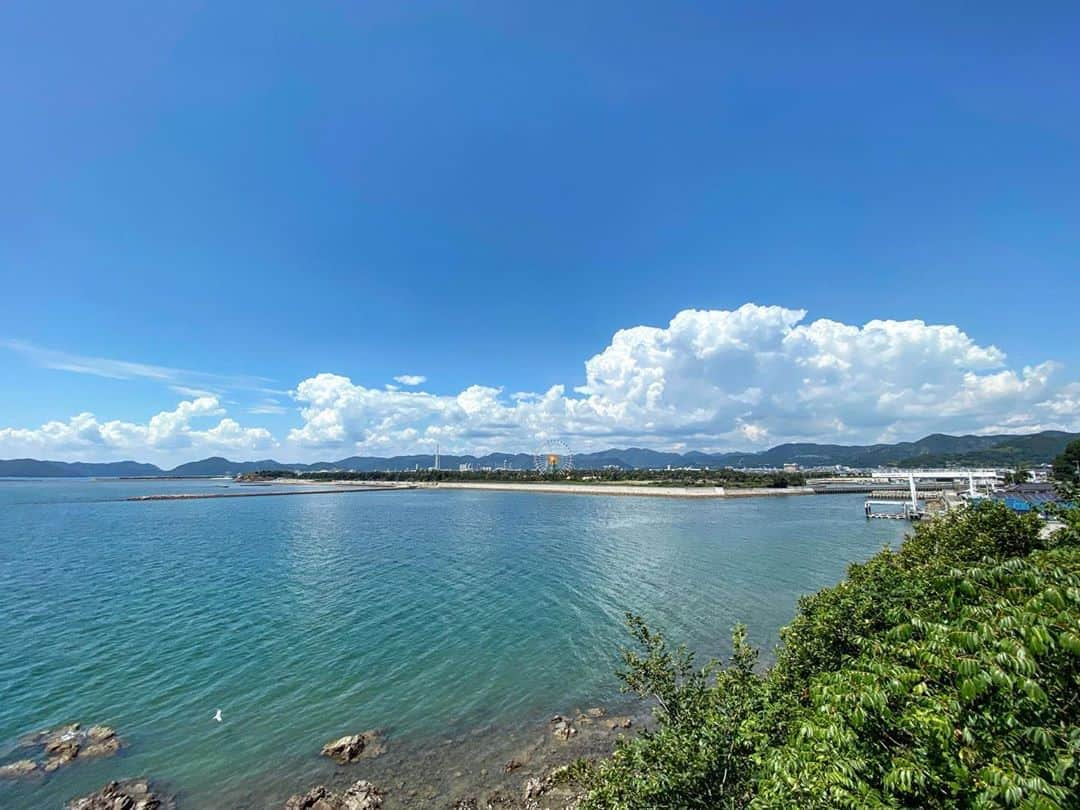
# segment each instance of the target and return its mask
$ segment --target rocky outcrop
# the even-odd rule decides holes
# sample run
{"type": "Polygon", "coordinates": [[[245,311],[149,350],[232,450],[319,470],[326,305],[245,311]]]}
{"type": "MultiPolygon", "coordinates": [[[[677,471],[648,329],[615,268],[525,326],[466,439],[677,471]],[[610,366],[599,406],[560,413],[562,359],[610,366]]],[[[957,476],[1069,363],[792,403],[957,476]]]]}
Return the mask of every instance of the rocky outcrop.
{"type": "Polygon", "coordinates": [[[526,810],[541,810],[541,808],[559,808],[566,810],[577,808],[584,796],[581,788],[572,784],[572,780],[568,779],[569,767],[564,765],[555,768],[542,776],[530,778],[524,785],[522,807],[526,810]]]}
{"type": "Polygon", "coordinates": [[[79,753],[82,757],[108,756],[117,752],[120,747],[120,741],[115,732],[111,727],[99,725],[86,730],[84,744],[79,753]]]}
{"type": "Polygon", "coordinates": [[[523,790],[525,802],[538,798],[551,789],[553,782],[549,775],[544,777],[533,777],[527,780],[523,790]]]}
{"type": "Polygon", "coordinates": [[[0,776],[12,777],[26,775],[40,769],[48,774],[80,758],[111,756],[121,748],[122,742],[111,727],[99,725],[83,730],[78,722],[35,733],[20,739],[20,746],[24,748],[38,748],[43,761],[27,758],[0,768],[0,776]]]}
{"type": "Polygon", "coordinates": [[[583,712],[578,709],[574,722],[583,726],[588,726],[600,720],[605,717],[606,711],[601,707],[592,707],[583,712]]]}
{"type": "Polygon", "coordinates": [[[564,740],[568,740],[578,732],[572,724],[570,719],[560,715],[555,715],[550,721],[553,727],[552,732],[555,737],[564,740]]]}
{"type": "Polygon", "coordinates": [[[358,734],[342,737],[323,746],[321,750],[321,755],[329,757],[342,764],[348,764],[360,759],[378,756],[386,751],[379,731],[372,730],[358,734]]]}
{"type": "Polygon", "coordinates": [[[296,794],[290,797],[285,806],[285,810],[327,810],[337,807],[338,797],[322,784],[303,794],[296,794]]]}
{"type": "Polygon", "coordinates": [[[485,805],[487,810],[494,810],[494,808],[515,806],[516,802],[512,796],[500,790],[496,790],[487,797],[485,805]]]}
{"type": "Polygon", "coordinates": [[[342,793],[338,794],[321,785],[303,794],[292,796],[285,805],[285,810],[375,810],[381,807],[383,801],[381,792],[372,784],[364,780],[359,780],[342,793]]]}
{"type": "Polygon", "coordinates": [[[42,746],[50,742],[67,739],[73,739],[79,736],[80,723],[73,723],[34,733],[24,736],[19,741],[19,745],[24,747],[35,746],[42,746]]]}
{"type": "Polygon", "coordinates": [[[96,793],[73,800],[67,806],[67,810],[162,810],[171,806],[171,802],[152,791],[148,782],[144,780],[132,780],[124,782],[111,782],[96,793]]]}

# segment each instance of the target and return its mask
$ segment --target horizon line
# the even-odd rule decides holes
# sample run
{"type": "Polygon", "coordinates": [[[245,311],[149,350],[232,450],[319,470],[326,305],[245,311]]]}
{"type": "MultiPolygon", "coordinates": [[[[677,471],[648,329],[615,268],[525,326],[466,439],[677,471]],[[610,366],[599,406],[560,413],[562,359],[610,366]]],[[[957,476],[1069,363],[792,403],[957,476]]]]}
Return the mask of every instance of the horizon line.
{"type": "MultiPolygon", "coordinates": [[[[638,451],[683,457],[692,454],[711,456],[743,455],[750,456],[762,455],[788,445],[804,445],[845,448],[863,448],[892,447],[904,444],[914,444],[936,436],[955,439],[1004,437],[1009,438],[1023,438],[1048,434],[1061,434],[1067,436],[1080,436],[1080,433],[1051,429],[1031,433],[951,434],[938,432],[926,434],[918,439],[893,442],[878,442],[871,444],[845,444],[807,441],[794,441],[784,442],[759,450],[736,450],[708,451],[691,449],[687,450],[658,450],[653,448],[634,445],[573,453],[572,456],[589,456],[619,452],[638,451]]],[[[66,460],[26,456],[14,458],[0,458],[0,463],[21,462],[33,462],[45,464],[84,465],[101,465],[134,464],[153,467],[164,472],[177,469],[184,466],[217,459],[236,464],[250,464],[260,462],[271,462],[285,467],[294,466],[298,467],[336,463],[356,458],[387,461],[424,456],[435,458],[436,452],[401,453],[387,456],[354,454],[331,460],[318,460],[307,462],[284,462],[268,457],[251,460],[234,460],[222,455],[212,455],[181,462],[168,468],[155,463],[128,458],[109,461],[66,460]]],[[[438,452],[441,458],[455,457],[488,458],[495,456],[535,456],[531,451],[495,451],[479,454],[472,452],[438,452]]]]}

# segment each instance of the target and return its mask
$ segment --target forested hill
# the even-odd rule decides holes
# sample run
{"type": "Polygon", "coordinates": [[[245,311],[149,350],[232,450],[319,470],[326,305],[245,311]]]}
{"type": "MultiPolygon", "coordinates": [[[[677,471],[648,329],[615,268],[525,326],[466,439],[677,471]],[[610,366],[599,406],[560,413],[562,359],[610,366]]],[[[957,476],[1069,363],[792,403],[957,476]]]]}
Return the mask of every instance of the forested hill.
{"type": "Polygon", "coordinates": [[[1051,462],[1055,456],[1061,453],[1069,442],[1080,437],[1080,433],[1057,431],[1044,431],[1036,434],[1018,435],[953,436],[942,434],[932,434],[914,442],[860,446],[808,444],[783,444],[759,454],[726,454],[730,457],[738,456],[741,466],[757,464],[765,466],[780,466],[785,463],[793,462],[805,467],[837,464],[855,467],[901,466],[906,467],[995,465],[1038,464],[1051,462]]]}
{"type": "MultiPolygon", "coordinates": [[[[1048,463],[1072,440],[1080,438],[1080,433],[1045,431],[1027,435],[953,436],[936,433],[914,442],[858,446],[799,443],[782,444],[762,452],[707,453],[692,451],[683,454],[631,447],[575,455],[577,468],[597,469],[612,466],[627,469],[691,466],[778,467],[791,462],[804,467],[843,465],[864,468],[887,466],[1009,466],[1048,463]]],[[[435,465],[433,454],[387,457],[355,456],[337,460],[307,464],[283,463],[270,459],[241,462],[215,457],[186,463],[167,471],[155,465],[128,461],[105,463],[45,461],[33,459],[0,460],[0,477],[160,476],[219,476],[266,470],[288,470],[309,471],[343,469],[359,471],[424,469],[435,465]]],[[[496,453],[478,457],[471,455],[441,455],[441,468],[455,471],[462,463],[479,467],[510,467],[520,470],[532,468],[532,455],[496,453]]]]}
{"type": "Polygon", "coordinates": [[[0,477],[76,477],[99,476],[155,476],[165,474],[157,465],[126,461],[102,463],[46,461],[25,458],[23,459],[0,460],[0,477]]]}

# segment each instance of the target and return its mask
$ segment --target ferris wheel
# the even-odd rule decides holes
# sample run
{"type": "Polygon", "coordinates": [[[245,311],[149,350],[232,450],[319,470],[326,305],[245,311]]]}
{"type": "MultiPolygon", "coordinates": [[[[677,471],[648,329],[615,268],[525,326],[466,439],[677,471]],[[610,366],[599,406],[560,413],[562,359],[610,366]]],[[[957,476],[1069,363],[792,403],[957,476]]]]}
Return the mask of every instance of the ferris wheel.
{"type": "Polygon", "coordinates": [[[534,451],[533,456],[534,469],[537,473],[544,474],[559,472],[568,472],[574,470],[574,458],[571,449],[567,443],[560,439],[548,439],[542,441],[534,451]]]}

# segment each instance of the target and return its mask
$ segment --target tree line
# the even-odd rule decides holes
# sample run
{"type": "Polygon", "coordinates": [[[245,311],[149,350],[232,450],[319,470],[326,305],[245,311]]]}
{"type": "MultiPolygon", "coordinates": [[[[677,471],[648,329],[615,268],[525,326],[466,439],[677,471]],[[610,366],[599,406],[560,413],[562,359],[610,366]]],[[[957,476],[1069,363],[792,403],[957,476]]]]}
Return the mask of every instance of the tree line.
{"type": "Polygon", "coordinates": [[[733,488],[785,488],[805,485],[805,475],[792,472],[751,472],[726,468],[711,470],[645,470],[641,469],[559,470],[552,472],[540,472],[533,470],[437,470],[429,469],[394,471],[326,471],[296,472],[285,470],[267,470],[242,474],[237,479],[244,481],[264,481],[285,478],[298,478],[320,482],[347,481],[423,482],[427,483],[448,482],[509,482],[638,483],[659,486],[702,487],[722,486],[733,488]]]}

